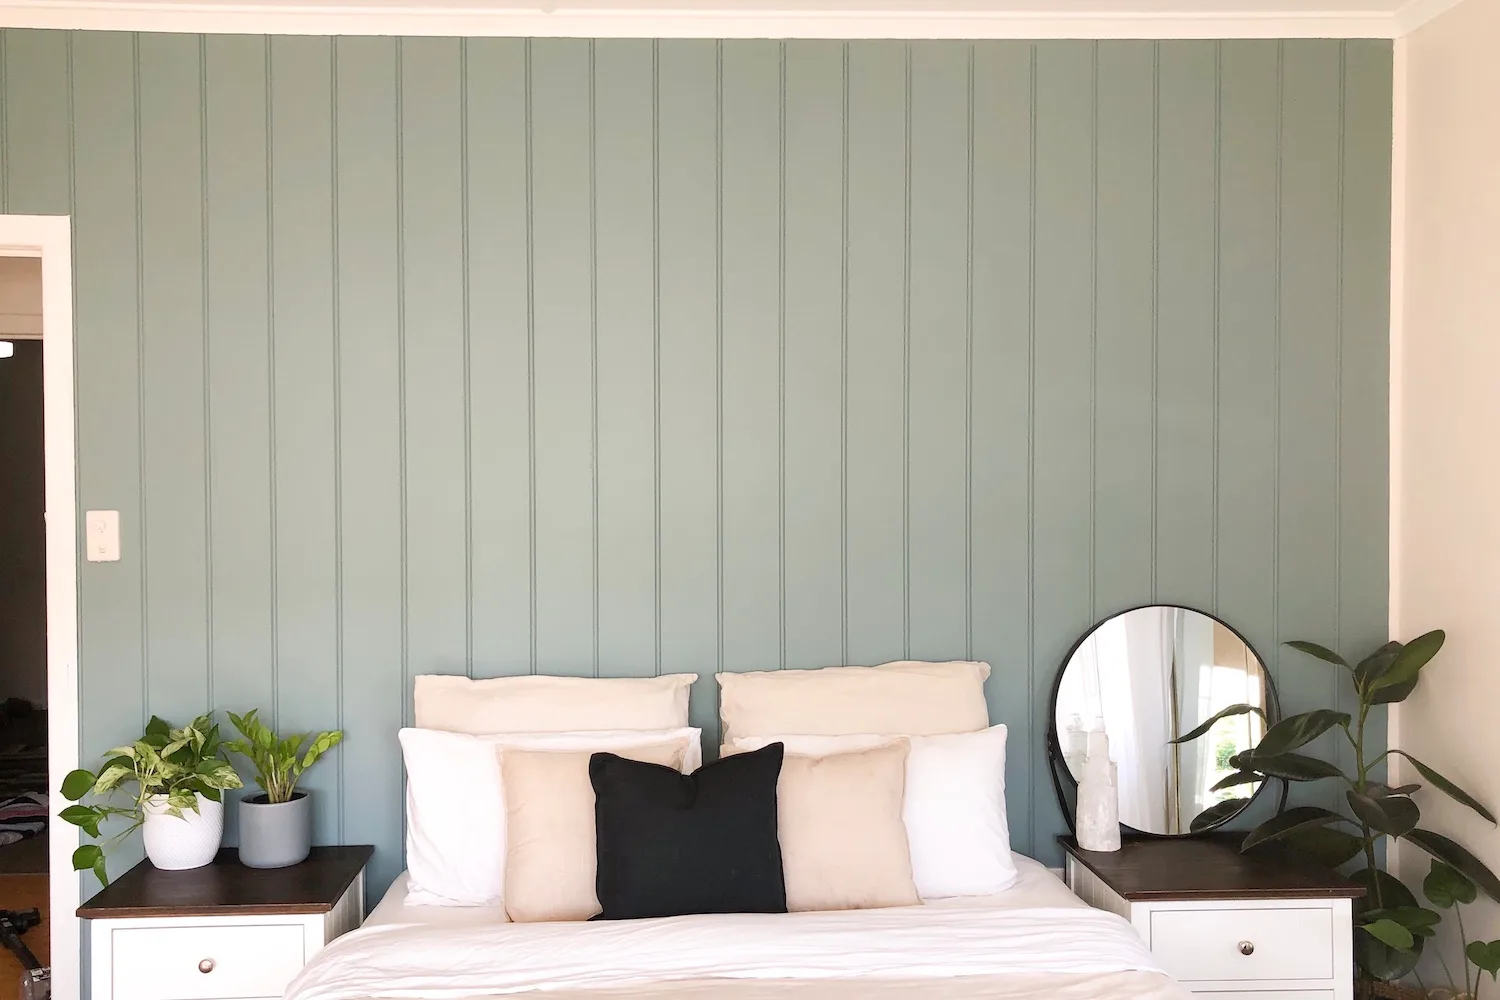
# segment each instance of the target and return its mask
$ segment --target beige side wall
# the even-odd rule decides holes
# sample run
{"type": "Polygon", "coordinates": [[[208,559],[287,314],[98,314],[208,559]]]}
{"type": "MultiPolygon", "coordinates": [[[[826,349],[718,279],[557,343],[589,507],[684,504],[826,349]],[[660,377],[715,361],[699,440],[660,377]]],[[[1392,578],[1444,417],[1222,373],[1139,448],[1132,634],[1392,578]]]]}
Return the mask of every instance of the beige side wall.
{"type": "MultiPolygon", "coordinates": [[[[1396,418],[1394,612],[1400,637],[1409,638],[1436,626],[1448,630],[1448,645],[1393,721],[1393,743],[1436,767],[1500,812],[1500,0],[1466,0],[1407,39],[1407,154],[1405,274],[1401,332],[1394,348],[1396,418]]],[[[1425,826],[1452,836],[1500,871],[1500,832],[1464,808],[1428,790],[1420,794],[1425,826]]],[[[1478,906],[1469,925],[1470,937],[1500,938],[1500,906],[1478,906]]],[[[1398,857],[1401,875],[1416,887],[1429,864],[1422,853],[1404,845],[1398,857]]],[[[1452,938],[1444,941],[1451,963],[1458,957],[1452,938]]]]}

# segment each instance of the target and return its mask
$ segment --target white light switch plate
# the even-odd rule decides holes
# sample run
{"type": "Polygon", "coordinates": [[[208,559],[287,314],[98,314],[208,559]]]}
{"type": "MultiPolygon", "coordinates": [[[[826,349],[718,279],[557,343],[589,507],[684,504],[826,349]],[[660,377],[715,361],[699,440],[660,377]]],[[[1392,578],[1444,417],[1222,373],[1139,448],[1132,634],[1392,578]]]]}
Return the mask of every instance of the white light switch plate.
{"type": "Polygon", "coordinates": [[[85,548],[87,560],[93,562],[120,561],[119,511],[114,510],[86,511],[85,526],[85,548]]]}

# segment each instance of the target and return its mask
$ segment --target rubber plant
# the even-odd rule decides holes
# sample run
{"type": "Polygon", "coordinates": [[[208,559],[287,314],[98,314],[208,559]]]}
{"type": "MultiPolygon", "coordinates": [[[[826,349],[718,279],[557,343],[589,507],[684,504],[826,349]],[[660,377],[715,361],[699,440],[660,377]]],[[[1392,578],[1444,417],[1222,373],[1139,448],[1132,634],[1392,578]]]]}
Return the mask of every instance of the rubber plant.
{"type": "MultiPolygon", "coordinates": [[[[1377,779],[1388,756],[1403,756],[1425,783],[1495,824],[1494,813],[1450,779],[1407,752],[1392,748],[1375,753],[1367,744],[1367,723],[1375,707],[1401,702],[1415,690],[1423,671],[1442,647],[1446,634],[1436,629],[1405,643],[1390,641],[1353,664],[1325,646],[1303,641],[1288,642],[1289,647],[1348,672],[1358,699],[1354,713],[1321,708],[1287,717],[1269,728],[1257,745],[1230,758],[1234,771],[1215,785],[1215,790],[1276,778],[1284,782],[1339,781],[1346,812],[1313,805],[1289,807],[1247,833],[1241,849],[1248,851],[1266,843],[1283,842],[1335,869],[1359,859],[1363,862],[1349,877],[1365,886],[1367,893],[1356,914],[1355,957],[1364,976],[1379,980],[1396,980],[1414,971],[1426,939],[1432,936],[1443,914],[1420,905],[1410,889],[1378,865],[1376,844],[1385,835],[1413,844],[1496,901],[1500,901],[1500,879],[1470,851],[1449,838],[1422,827],[1420,809],[1413,796],[1423,784],[1390,786],[1377,779]],[[1350,774],[1334,763],[1299,751],[1317,738],[1337,729],[1352,747],[1354,772],[1350,774]]],[[[1221,718],[1260,711],[1256,706],[1232,705],[1174,743],[1200,738],[1221,718]]]]}
{"type": "Polygon", "coordinates": [[[183,810],[198,811],[198,795],[219,802],[223,790],[241,787],[242,782],[220,752],[219,728],[208,713],[199,717],[179,729],[153,715],[140,739],[108,751],[97,773],[77,768],[64,777],[60,790],[72,804],[60,811],[60,818],[81,828],[90,838],[101,839],[101,824],[110,819],[123,819],[128,825],[104,838],[104,844],[84,844],[76,849],[72,859],[75,870],[92,870],[103,885],[109,884],[104,847],[117,843],[144,823],[143,804],[152,797],[166,796],[170,815],[181,816],[183,810]],[[111,804],[122,791],[131,796],[127,805],[111,804]],[[80,804],[85,795],[97,800],[92,805],[80,804]]]}

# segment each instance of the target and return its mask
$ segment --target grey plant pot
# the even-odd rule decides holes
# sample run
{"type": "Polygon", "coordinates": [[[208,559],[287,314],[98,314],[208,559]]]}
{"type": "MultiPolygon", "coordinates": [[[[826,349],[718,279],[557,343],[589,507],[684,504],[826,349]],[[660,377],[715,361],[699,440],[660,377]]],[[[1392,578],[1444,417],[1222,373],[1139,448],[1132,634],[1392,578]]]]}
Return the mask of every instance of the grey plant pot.
{"type": "Polygon", "coordinates": [[[264,794],[248,796],[239,802],[239,856],[241,863],[249,867],[264,869],[288,867],[304,861],[310,852],[312,815],[308,793],[298,790],[289,802],[272,804],[264,794]]]}

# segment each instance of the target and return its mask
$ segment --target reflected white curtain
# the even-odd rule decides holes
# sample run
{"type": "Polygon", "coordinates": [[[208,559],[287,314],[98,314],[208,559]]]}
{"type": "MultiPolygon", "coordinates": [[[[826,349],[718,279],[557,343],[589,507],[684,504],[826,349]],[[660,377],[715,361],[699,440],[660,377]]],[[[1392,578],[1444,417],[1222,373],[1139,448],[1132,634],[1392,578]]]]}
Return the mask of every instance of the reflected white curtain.
{"type": "Polygon", "coordinates": [[[1150,609],[1104,622],[1083,644],[1070,662],[1083,669],[1066,670],[1058,692],[1058,716],[1062,726],[1076,713],[1085,729],[1091,728],[1100,717],[1110,738],[1111,757],[1117,764],[1117,788],[1122,822],[1139,829],[1163,830],[1169,801],[1167,738],[1170,700],[1170,669],[1171,631],[1176,625],[1174,609],[1150,609]]]}

